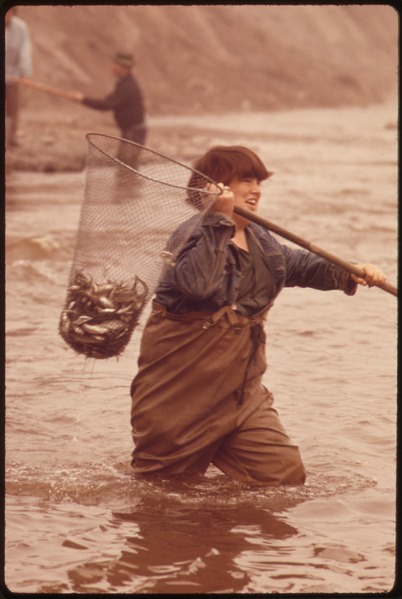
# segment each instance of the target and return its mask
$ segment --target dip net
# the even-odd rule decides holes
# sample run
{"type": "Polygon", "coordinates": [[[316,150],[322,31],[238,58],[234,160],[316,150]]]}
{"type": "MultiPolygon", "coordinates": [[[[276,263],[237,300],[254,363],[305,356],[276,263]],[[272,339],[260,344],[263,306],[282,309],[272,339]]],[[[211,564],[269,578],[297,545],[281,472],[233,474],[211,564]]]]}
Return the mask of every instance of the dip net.
{"type": "Polygon", "coordinates": [[[183,246],[214,200],[214,195],[204,189],[211,179],[184,165],[148,148],[123,139],[96,133],[90,133],[86,136],[88,143],[86,184],[67,292],[59,323],[59,332],[66,343],[77,353],[90,358],[105,359],[120,355],[126,347],[145,307],[152,296],[164,268],[171,268],[183,246]]]}

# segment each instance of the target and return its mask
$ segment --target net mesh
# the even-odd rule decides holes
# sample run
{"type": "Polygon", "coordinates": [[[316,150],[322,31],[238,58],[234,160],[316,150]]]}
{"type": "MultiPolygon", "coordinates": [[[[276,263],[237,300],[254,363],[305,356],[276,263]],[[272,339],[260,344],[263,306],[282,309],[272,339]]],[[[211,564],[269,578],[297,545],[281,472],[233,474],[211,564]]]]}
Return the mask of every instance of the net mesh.
{"type": "Polygon", "coordinates": [[[145,307],[155,289],[163,269],[172,266],[178,253],[213,201],[214,196],[207,193],[205,186],[212,181],[207,177],[182,164],[148,148],[123,139],[96,133],[86,135],[88,144],[85,194],[82,206],[76,244],[65,302],[60,318],[59,331],[66,343],[76,352],[91,358],[104,359],[120,355],[127,345],[145,307]],[[175,230],[175,243],[167,248],[167,241],[175,230]],[[186,226],[181,226],[177,235],[177,227],[185,222],[186,226]]]}

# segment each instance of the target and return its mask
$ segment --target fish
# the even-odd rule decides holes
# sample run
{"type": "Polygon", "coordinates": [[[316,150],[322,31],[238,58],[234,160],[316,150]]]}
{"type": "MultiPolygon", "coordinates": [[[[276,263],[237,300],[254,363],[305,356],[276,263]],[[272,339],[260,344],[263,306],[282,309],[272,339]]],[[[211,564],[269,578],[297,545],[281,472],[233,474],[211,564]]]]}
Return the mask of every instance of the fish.
{"type": "Polygon", "coordinates": [[[66,301],[60,317],[59,326],[59,333],[67,344],[78,353],[98,359],[103,359],[118,355],[124,350],[139,319],[149,295],[148,287],[145,282],[136,276],[131,287],[123,283],[109,281],[96,283],[88,273],[77,271],[68,288],[66,301]]]}

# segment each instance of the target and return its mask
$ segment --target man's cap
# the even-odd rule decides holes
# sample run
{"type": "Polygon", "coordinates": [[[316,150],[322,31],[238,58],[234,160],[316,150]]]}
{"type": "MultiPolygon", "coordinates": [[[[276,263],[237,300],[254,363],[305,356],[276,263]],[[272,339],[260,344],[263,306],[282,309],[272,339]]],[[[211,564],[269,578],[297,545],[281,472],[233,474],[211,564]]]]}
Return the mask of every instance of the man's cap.
{"type": "Polygon", "coordinates": [[[134,57],[132,54],[123,52],[118,52],[115,54],[114,61],[117,63],[123,66],[130,68],[133,66],[135,62],[134,57]]]}

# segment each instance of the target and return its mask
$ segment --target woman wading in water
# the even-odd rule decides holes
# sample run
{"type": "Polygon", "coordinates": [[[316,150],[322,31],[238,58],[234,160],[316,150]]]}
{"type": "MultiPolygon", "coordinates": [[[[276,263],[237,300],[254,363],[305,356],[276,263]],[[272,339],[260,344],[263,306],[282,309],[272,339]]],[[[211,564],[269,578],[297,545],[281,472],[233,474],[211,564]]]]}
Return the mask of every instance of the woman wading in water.
{"type": "MultiPolygon", "coordinates": [[[[132,383],[132,426],[134,445],[132,465],[136,473],[159,473],[167,475],[203,473],[211,463],[235,480],[263,484],[303,484],[306,476],[299,449],[288,437],[273,406],[273,396],[261,382],[266,368],[264,323],[273,301],[284,287],[308,287],[320,290],[339,290],[349,295],[354,295],[358,284],[373,286],[385,281],[384,275],[373,265],[361,265],[366,277],[361,279],[309,252],[280,244],[266,229],[232,212],[235,205],[252,212],[257,210],[261,195],[260,183],[271,175],[256,154],[241,146],[218,146],[210,150],[194,164],[194,168],[218,183],[223,190],[188,240],[171,268],[166,269],[157,288],[150,316],[144,330],[138,363],[139,369],[132,383]]],[[[218,191],[212,184],[209,191],[218,191]]]]}

